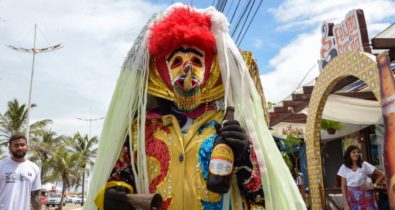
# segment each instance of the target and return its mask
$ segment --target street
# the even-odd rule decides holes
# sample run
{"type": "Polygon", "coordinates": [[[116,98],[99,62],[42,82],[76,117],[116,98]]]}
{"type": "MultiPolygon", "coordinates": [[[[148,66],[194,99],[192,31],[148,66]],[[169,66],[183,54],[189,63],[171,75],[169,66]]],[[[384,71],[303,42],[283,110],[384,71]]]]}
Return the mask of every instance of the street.
{"type": "MultiPolygon", "coordinates": [[[[78,210],[82,209],[82,206],[79,204],[73,204],[67,203],[66,206],[63,206],[62,210],[78,210]]],[[[42,210],[56,210],[58,207],[57,206],[53,207],[46,207],[44,204],[42,207],[42,210]]]]}

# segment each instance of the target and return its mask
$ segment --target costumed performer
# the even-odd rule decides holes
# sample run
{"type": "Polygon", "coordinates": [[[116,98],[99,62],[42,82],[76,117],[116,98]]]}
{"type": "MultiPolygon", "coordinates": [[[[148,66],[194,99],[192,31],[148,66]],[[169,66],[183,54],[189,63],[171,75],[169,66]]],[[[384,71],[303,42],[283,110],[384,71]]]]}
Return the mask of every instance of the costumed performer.
{"type": "Polygon", "coordinates": [[[296,185],[265,123],[261,99],[251,78],[247,67],[238,49],[228,33],[228,23],[225,16],[211,7],[201,10],[180,4],[174,4],[165,12],[153,16],[137,38],[123,65],[105,121],[99,144],[99,148],[88,195],[85,210],[101,209],[134,209],[131,205],[125,201],[125,194],[136,193],[159,193],[163,199],[162,209],[247,209],[290,210],[307,209],[296,185]],[[234,153],[234,168],[229,192],[221,194],[209,191],[206,184],[209,171],[210,158],[214,145],[214,141],[221,137],[234,153]],[[229,105],[235,107],[235,120],[229,120],[221,129],[216,125],[222,122],[225,108],[229,105]]]}

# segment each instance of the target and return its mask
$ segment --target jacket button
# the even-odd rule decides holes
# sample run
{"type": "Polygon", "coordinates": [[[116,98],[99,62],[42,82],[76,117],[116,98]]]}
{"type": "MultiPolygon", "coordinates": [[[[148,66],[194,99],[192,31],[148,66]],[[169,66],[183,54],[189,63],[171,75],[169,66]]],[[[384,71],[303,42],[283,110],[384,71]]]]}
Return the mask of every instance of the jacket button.
{"type": "Polygon", "coordinates": [[[179,157],[179,161],[182,162],[184,160],[184,156],[181,154],[179,157]]]}

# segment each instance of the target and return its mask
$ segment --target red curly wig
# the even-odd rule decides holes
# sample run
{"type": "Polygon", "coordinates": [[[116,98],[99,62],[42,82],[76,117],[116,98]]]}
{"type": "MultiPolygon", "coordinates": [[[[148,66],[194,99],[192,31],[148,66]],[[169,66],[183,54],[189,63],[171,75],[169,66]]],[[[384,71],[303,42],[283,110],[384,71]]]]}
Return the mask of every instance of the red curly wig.
{"type": "Polygon", "coordinates": [[[212,64],[213,55],[216,53],[216,46],[214,34],[210,31],[211,25],[211,16],[200,13],[188,7],[179,7],[174,9],[161,21],[156,23],[150,28],[149,45],[150,56],[155,57],[155,64],[160,75],[167,85],[171,88],[170,79],[167,71],[166,62],[166,56],[183,45],[196,47],[205,52],[206,68],[205,77],[206,79],[212,64]]]}

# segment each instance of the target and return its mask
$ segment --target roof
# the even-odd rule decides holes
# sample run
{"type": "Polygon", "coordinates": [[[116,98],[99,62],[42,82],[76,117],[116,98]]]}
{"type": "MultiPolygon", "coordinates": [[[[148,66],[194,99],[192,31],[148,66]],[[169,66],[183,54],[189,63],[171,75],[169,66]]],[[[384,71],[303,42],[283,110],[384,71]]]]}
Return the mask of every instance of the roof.
{"type": "Polygon", "coordinates": [[[372,39],[372,45],[374,49],[390,49],[395,48],[395,23],[394,23],[391,25],[383,31],[381,32],[372,39]]]}

